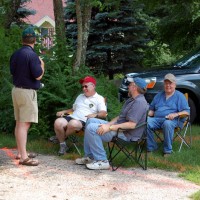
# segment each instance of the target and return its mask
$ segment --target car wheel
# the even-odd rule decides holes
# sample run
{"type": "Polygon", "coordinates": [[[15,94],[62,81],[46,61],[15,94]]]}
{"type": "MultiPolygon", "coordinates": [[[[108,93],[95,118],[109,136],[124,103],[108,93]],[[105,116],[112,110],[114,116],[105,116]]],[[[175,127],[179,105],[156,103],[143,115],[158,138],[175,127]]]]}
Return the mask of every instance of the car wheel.
{"type": "Polygon", "coordinates": [[[190,108],[190,122],[193,123],[197,115],[196,108],[194,101],[193,101],[189,96],[188,101],[190,108]]]}

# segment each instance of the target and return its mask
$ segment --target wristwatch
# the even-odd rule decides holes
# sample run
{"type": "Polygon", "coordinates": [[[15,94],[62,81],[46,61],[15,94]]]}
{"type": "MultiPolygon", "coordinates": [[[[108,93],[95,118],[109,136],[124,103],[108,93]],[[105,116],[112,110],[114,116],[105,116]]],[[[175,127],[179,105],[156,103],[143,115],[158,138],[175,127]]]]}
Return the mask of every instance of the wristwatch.
{"type": "Polygon", "coordinates": [[[112,131],[113,126],[111,125],[109,128],[110,131],[112,131]]]}

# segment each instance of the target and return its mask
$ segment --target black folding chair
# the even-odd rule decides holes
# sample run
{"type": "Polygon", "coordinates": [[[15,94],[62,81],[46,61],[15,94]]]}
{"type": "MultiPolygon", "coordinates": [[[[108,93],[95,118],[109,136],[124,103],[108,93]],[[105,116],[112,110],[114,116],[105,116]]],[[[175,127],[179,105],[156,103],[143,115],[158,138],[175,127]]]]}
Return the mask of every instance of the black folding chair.
{"type": "Polygon", "coordinates": [[[143,127],[143,130],[141,138],[136,141],[125,141],[122,139],[121,139],[118,137],[120,132],[127,131],[124,129],[120,129],[120,127],[117,131],[117,135],[113,137],[112,141],[108,143],[109,157],[109,161],[113,171],[117,170],[117,169],[124,164],[127,159],[131,159],[130,160],[137,163],[138,164],[145,170],[147,169],[147,140],[146,133],[147,125],[147,121],[143,123],[136,126],[134,129],[137,129],[143,127]],[[114,161],[120,153],[124,154],[125,156],[124,160],[123,158],[115,167],[114,161]]]}
{"type": "MultiPolygon", "coordinates": [[[[81,154],[81,152],[79,148],[78,147],[80,144],[82,147],[82,143],[83,143],[81,139],[80,137],[81,137],[84,133],[83,134],[83,130],[78,131],[75,133],[78,135],[73,134],[67,137],[66,140],[68,142],[68,146],[70,149],[72,145],[74,146],[77,151],[80,156],[81,154]],[[81,136],[79,137],[77,136],[81,136]]],[[[57,137],[56,136],[56,135],[52,136],[48,139],[51,142],[55,144],[59,144],[59,141],[57,137]]]]}

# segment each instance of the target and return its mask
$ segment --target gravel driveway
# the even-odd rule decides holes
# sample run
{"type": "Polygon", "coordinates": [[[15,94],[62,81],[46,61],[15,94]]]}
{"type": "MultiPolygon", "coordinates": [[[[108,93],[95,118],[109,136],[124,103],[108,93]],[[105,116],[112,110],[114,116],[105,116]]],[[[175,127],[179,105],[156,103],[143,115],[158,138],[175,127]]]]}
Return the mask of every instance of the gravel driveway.
{"type": "Polygon", "coordinates": [[[85,166],[81,166],[75,165],[73,161],[67,160],[62,160],[55,156],[38,155],[38,158],[40,162],[40,165],[36,167],[31,167],[18,165],[18,161],[14,159],[15,150],[9,149],[0,149],[0,200],[80,200],[101,200],[103,199],[116,200],[184,200],[189,199],[189,196],[200,190],[200,186],[194,184],[179,178],[177,173],[164,171],[155,169],[149,169],[145,171],[139,168],[120,169],[114,172],[110,170],[99,170],[95,171],[86,169],[85,166]]]}

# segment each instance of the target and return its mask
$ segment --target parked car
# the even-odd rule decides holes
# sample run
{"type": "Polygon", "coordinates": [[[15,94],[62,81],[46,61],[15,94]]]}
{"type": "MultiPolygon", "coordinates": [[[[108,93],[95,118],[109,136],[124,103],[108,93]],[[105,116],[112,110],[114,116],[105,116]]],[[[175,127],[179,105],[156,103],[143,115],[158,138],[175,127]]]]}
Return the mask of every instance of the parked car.
{"type": "Polygon", "coordinates": [[[122,101],[128,98],[127,77],[140,77],[145,79],[148,84],[147,88],[148,88],[146,95],[145,95],[148,102],[150,103],[154,97],[159,91],[163,90],[163,81],[164,77],[167,73],[171,73],[175,75],[177,80],[177,85],[176,89],[184,93],[188,93],[189,99],[188,99],[191,112],[190,118],[191,122],[196,121],[200,122],[200,47],[198,49],[178,60],[175,64],[170,67],[168,67],[139,72],[130,73],[125,75],[120,86],[119,91],[119,100],[122,101]]]}

